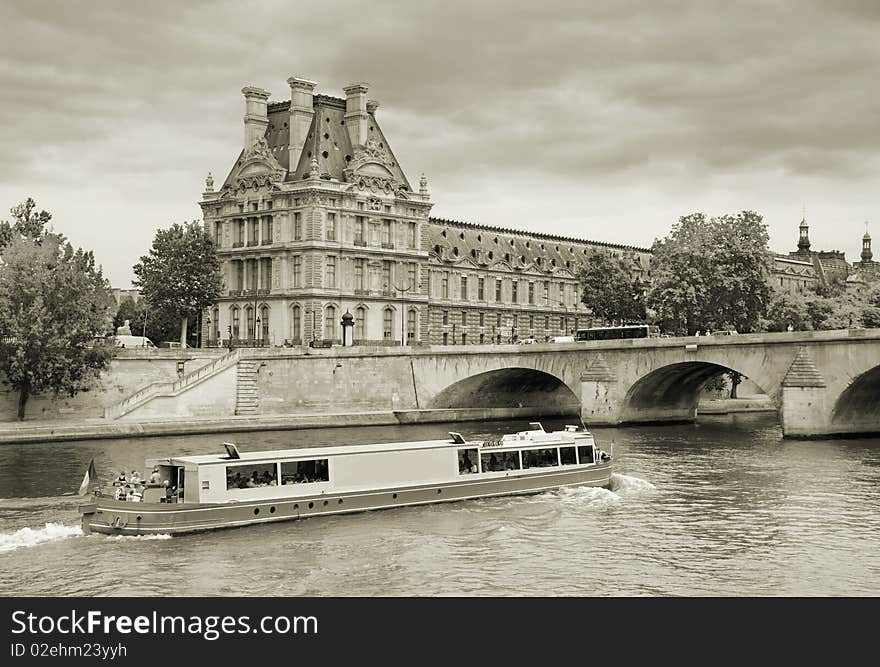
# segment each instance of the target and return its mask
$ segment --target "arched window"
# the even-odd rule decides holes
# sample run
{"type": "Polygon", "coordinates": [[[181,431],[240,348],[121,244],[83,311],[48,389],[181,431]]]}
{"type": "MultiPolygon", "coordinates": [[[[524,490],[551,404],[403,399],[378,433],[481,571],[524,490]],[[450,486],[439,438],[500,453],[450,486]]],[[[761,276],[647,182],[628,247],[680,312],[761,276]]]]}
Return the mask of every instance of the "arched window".
{"type": "Polygon", "coordinates": [[[302,323],[301,319],[302,315],[300,305],[294,305],[291,310],[291,337],[293,341],[301,341],[302,337],[302,323]]]}
{"type": "Polygon", "coordinates": [[[255,337],[254,322],[254,311],[253,307],[249,306],[246,309],[246,324],[247,338],[252,341],[255,337]]]}
{"type": "Polygon", "coordinates": [[[332,305],[325,307],[324,316],[324,340],[332,340],[336,338],[337,325],[336,318],[336,308],[332,305]]]}
{"type": "Polygon", "coordinates": [[[411,341],[415,339],[416,332],[416,328],[417,314],[415,309],[410,309],[407,314],[407,342],[411,341]]]}
{"type": "Polygon", "coordinates": [[[365,325],[366,315],[366,309],[363,307],[357,307],[355,314],[355,325],[354,338],[357,340],[362,340],[366,339],[366,329],[365,325]]]}
{"type": "Polygon", "coordinates": [[[383,313],[383,338],[387,340],[392,339],[394,312],[392,308],[386,308],[383,313]]]}
{"type": "Polygon", "coordinates": [[[231,335],[234,340],[240,338],[240,309],[237,307],[231,307],[231,335]]]}
{"type": "Polygon", "coordinates": [[[264,305],[260,307],[260,313],[261,327],[260,336],[263,341],[268,341],[269,335],[269,318],[270,310],[268,306],[264,305]]]}

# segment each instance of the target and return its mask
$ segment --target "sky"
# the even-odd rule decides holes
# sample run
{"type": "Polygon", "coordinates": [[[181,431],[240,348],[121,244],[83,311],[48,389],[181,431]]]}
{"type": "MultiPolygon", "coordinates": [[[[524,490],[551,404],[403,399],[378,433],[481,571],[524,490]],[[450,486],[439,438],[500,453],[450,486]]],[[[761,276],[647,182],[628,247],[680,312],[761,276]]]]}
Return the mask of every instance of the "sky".
{"type": "Polygon", "coordinates": [[[880,85],[880,3],[875,0],[703,1],[624,0],[432,2],[183,1],[2,0],[0,12],[0,215],[29,196],[53,215],[53,226],[75,244],[92,250],[114,287],[129,288],[134,264],[148,250],[157,229],[202,216],[198,203],[209,170],[221,184],[242,146],[243,85],[271,90],[273,100],[288,100],[290,75],[317,81],[317,92],[344,98],[342,87],[361,80],[370,84],[369,98],[380,101],[376,117],[412,185],[425,173],[437,217],[640,246],[666,235],[679,217],[699,210],[711,216],[751,209],[763,214],[775,252],[795,250],[799,223],[805,211],[814,250],[838,249],[857,262],[866,220],[880,241],[880,85]]]}

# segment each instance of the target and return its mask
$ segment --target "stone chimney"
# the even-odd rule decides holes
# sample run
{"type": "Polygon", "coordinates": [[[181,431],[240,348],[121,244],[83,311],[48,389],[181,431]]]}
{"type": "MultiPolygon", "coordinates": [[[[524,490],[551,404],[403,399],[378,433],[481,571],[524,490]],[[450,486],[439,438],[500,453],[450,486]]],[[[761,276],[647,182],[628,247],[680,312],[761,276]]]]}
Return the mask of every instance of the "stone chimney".
{"type": "Polygon", "coordinates": [[[346,112],[344,117],[351,144],[356,148],[363,148],[366,144],[368,132],[368,116],[366,96],[368,89],[368,85],[364,83],[356,83],[343,88],[346,95],[346,112]]]}
{"type": "Polygon", "coordinates": [[[242,89],[246,106],[244,118],[244,148],[247,152],[258,139],[264,136],[268,126],[267,107],[267,101],[270,95],[269,91],[254,87],[248,86],[242,89]]]}
{"type": "Polygon", "coordinates": [[[292,173],[297,169],[314,115],[313,95],[316,83],[308,80],[295,77],[290,77],[287,81],[290,87],[291,95],[289,130],[289,169],[292,173]]]}

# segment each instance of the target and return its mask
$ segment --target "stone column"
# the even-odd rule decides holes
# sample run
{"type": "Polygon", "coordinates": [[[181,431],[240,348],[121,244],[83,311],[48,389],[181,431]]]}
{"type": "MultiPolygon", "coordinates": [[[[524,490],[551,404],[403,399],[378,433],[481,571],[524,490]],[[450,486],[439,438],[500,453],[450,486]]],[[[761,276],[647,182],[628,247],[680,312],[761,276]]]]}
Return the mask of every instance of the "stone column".
{"type": "Polygon", "coordinates": [[[622,399],[620,392],[618,379],[601,355],[597,355],[581,376],[581,417],[585,424],[607,424],[611,425],[619,423],[619,416],[622,399]]]}
{"type": "Polygon", "coordinates": [[[290,87],[291,97],[289,131],[289,172],[296,172],[312,121],[314,114],[313,95],[316,83],[302,78],[290,77],[287,81],[290,87]]]}
{"type": "Polygon", "coordinates": [[[344,117],[351,144],[355,148],[363,148],[367,140],[368,117],[366,95],[369,87],[364,83],[355,83],[343,89],[346,95],[346,112],[344,117]]]}
{"type": "Polygon", "coordinates": [[[783,433],[784,437],[809,437],[829,432],[829,407],[827,403],[827,388],[825,380],[816,367],[814,359],[805,346],[801,346],[792,363],[782,383],[782,408],[781,412],[783,433]]]}
{"type": "Polygon", "coordinates": [[[260,138],[264,136],[269,123],[267,115],[267,102],[270,95],[269,91],[254,87],[247,86],[241,91],[245,98],[244,135],[244,148],[247,152],[256,142],[260,138]]]}

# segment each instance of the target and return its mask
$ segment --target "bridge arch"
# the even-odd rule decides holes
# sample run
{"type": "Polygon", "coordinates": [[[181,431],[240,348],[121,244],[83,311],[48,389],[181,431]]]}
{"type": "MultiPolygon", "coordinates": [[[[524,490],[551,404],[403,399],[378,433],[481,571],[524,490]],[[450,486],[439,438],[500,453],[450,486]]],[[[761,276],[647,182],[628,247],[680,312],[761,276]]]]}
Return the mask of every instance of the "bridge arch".
{"type": "Polygon", "coordinates": [[[843,432],[880,432],[880,365],[875,367],[855,377],[841,393],[837,399],[831,414],[831,430],[843,432]]]}
{"type": "Polygon", "coordinates": [[[547,409],[547,414],[580,413],[580,399],[563,380],[553,374],[527,367],[506,367],[475,374],[452,383],[437,393],[429,406],[434,409],[449,408],[533,408],[535,414],[539,414],[541,409],[547,409]]]}
{"type": "Polygon", "coordinates": [[[724,372],[733,371],[755,382],[753,378],[739,369],[713,362],[696,360],[668,364],[652,370],[638,379],[626,392],[620,414],[620,422],[693,421],[696,417],[702,390],[712,378],[724,372]]]}

